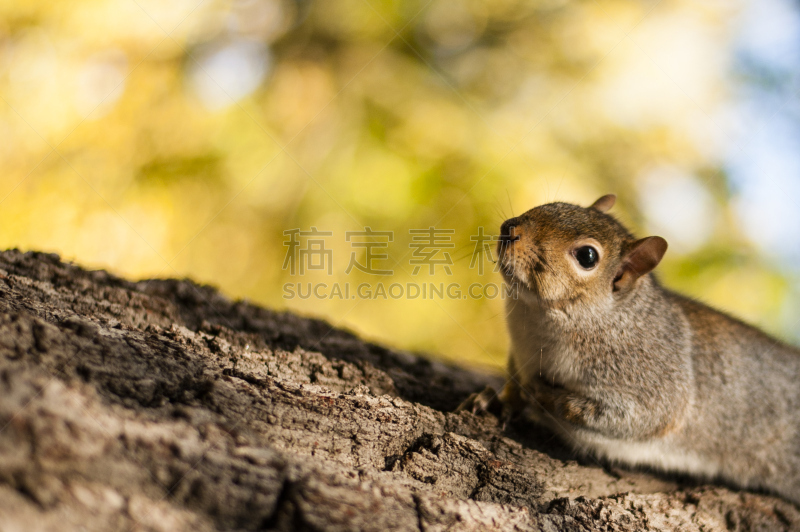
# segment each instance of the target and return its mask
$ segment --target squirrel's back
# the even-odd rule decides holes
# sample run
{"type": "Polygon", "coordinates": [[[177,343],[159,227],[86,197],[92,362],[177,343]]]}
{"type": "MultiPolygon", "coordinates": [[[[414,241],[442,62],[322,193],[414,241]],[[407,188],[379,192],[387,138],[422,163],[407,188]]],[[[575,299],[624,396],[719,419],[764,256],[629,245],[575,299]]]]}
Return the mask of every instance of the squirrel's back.
{"type": "Polygon", "coordinates": [[[704,453],[719,460],[722,476],[742,486],[775,490],[796,501],[800,501],[800,349],[787,344],[740,320],[689,298],[665,290],[666,295],[683,309],[691,328],[692,340],[692,363],[695,399],[683,437],[686,445],[694,449],[703,449],[704,453]]]}

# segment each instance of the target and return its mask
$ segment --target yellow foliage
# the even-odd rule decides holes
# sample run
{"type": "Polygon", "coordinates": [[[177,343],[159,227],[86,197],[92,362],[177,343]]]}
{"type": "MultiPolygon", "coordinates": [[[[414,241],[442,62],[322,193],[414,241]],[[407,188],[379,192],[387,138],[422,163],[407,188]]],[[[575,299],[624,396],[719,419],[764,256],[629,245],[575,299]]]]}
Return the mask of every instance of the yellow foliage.
{"type": "MultiPolygon", "coordinates": [[[[619,216],[643,233],[648,214],[639,212],[639,181],[653,168],[669,164],[681,168],[714,194],[714,220],[730,220],[724,179],[713,143],[720,133],[710,118],[727,99],[731,82],[726,73],[732,10],[721,3],[659,2],[625,0],[516,2],[332,0],[130,1],[76,0],[65,2],[6,2],[0,5],[0,209],[0,246],[54,251],[81,264],[135,278],[185,276],[217,285],[229,296],[318,316],[399,348],[428,351],[462,363],[502,367],[506,348],[503,308],[499,298],[284,299],[284,283],[458,283],[464,291],[471,283],[501,283],[488,262],[483,276],[469,266],[478,226],[495,233],[503,219],[544,202],[562,200],[586,204],[608,191],[620,195],[619,216]],[[283,269],[286,229],[332,231],[325,246],[333,252],[332,275],[315,271],[296,277],[283,269]],[[412,229],[453,228],[452,273],[412,274],[412,229]],[[345,270],[355,249],[344,235],[366,228],[395,232],[381,267],[395,270],[388,278],[345,270]]],[[[787,277],[766,267],[734,225],[718,223],[704,247],[669,259],[662,268],[669,283],[784,334],[787,277]]]]}

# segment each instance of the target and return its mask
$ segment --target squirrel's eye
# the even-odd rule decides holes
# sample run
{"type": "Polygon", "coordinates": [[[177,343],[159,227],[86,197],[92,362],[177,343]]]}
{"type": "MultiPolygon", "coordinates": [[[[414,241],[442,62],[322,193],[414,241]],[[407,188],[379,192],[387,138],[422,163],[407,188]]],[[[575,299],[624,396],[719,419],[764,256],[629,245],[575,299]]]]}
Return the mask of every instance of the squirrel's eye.
{"type": "Polygon", "coordinates": [[[590,246],[582,246],[574,251],[574,255],[581,267],[588,270],[594,267],[597,263],[599,259],[599,255],[596,249],[590,246]]]}

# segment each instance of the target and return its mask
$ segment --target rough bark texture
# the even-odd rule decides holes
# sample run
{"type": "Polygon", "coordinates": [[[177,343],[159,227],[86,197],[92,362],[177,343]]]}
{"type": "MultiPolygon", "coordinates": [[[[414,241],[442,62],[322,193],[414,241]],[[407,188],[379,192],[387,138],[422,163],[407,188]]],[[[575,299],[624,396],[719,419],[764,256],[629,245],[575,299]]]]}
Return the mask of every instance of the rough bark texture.
{"type": "Polygon", "coordinates": [[[603,467],[591,460],[577,462],[552,435],[521,421],[503,430],[494,416],[451,412],[470,393],[496,381],[488,377],[368,343],[323,322],[228,300],[213,289],[178,280],[129,282],[100,271],[87,272],[47,254],[0,252],[0,530],[188,530],[426,530],[790,530],[800,528],[800,511],[778,498],[603,467]]]}

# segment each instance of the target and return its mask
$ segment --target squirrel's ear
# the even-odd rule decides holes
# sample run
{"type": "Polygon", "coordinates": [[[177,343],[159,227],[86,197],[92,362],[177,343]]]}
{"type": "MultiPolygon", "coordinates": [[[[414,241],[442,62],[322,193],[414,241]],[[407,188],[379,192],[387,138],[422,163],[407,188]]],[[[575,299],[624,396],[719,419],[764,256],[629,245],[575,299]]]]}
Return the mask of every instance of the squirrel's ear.
{"type": "Polygon", "coordinates": [[[636,241],[624,257],[621,265],[615,277],[613,284],[614,291],[619,291],[629,289],[637,279],[653,270],[661,261],[667,249],[668,245],[665,239],[657,236],[652,236],[636,241]]]}
{"type": "Polygon", "coordinates": [[[592,204],[589,208],[592,208],[601,212],[606,212],[612,208],[616,200],[616,196],[613,194],[608,194],[601,197],[592,204]]]}

